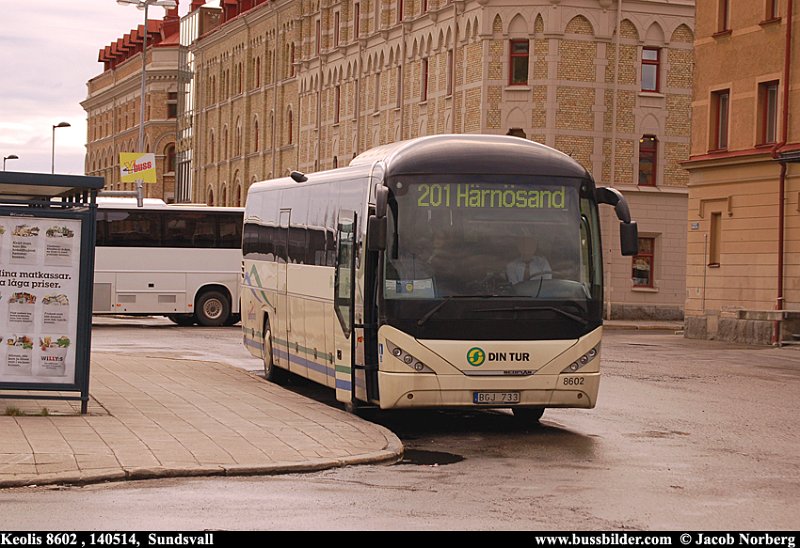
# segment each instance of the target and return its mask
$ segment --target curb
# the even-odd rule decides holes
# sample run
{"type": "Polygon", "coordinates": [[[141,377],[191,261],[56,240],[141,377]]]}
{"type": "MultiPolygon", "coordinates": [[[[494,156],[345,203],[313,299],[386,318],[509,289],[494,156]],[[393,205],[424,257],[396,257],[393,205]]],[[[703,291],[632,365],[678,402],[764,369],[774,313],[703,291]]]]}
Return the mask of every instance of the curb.
{"type": "Polygon", "coordinates": [[[108,471],[92,473],[61,473],[45,474],[15,479],[0,480],[0,489],[57,485],[85,485],[112,482],[147,480],[153,479],[225,476],[229,477],[266,476],[299,473],[308,473],[331,469],[357,465],[376,464],[394,464],[402,460],[404,452],[403,444],[394,433],[382,426],[370,423],[382,433],[386,441],[385,449],[363,454],[334,459],[312,459],[302,462],[279,462],[266,465],[228,465],[175,468],[150,467],[121,469],[117,471],[108,471]]]}

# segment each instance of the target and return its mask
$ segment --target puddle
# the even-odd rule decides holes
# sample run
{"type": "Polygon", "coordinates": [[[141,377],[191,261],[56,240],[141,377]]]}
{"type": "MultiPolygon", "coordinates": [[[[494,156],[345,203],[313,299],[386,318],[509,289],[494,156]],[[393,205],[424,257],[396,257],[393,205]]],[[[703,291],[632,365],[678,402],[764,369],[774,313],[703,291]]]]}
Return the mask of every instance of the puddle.
{"type": "Polygon", "coordinates": [[[404,452],[403,458],[399,464],[428,465],[446,465],[456,463],[465,460],[463,456],[445,452],[418,450],[409,449],[404,452]]]}

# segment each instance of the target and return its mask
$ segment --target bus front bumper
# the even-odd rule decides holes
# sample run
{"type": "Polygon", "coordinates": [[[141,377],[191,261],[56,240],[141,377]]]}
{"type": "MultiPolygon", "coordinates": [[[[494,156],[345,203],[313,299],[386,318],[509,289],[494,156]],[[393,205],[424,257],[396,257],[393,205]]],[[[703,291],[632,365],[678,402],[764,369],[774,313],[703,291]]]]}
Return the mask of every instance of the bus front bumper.
{"type": "Polygon", "coordinates": [[[599,388],[600,372],[578,374],[534,375],[523,377],[477,377],[462,375],[445,375],[389,372],[381,371],[379,375],[380,407],[384,409],[393,408],[414,408],[437,407],[468,408],[548,407],[595,408],[599,388]]]}

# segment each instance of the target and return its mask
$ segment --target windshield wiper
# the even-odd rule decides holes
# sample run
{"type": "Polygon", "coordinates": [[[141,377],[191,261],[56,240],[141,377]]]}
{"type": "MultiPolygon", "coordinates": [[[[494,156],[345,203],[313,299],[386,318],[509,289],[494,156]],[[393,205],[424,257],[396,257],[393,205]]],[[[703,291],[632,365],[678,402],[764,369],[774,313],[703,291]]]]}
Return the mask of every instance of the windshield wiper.
{"type": "Polygon", "coordinates": [[[550,306],[520,307],[516,307],[494,308],[481,310],[481,312],[505,312],[509,311],[513,312],[522,311],[549,311],[556,312],[567,318],[577,322],[584,326],[588,325],[588,321],[584,318],[566,311],[560,308],[550,306]]]}
{"type": "Polygon", "coordinates": [[[489,295],[449,295],[441,302],[436,305],[431,309],[417,321],[417,325],[421,327],[435,314],[449,302],[454,299],[488,298],[492,297],[489,295]]]}

